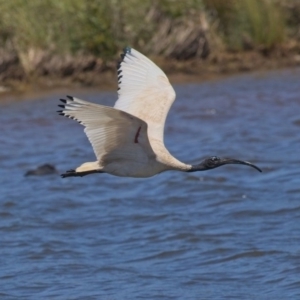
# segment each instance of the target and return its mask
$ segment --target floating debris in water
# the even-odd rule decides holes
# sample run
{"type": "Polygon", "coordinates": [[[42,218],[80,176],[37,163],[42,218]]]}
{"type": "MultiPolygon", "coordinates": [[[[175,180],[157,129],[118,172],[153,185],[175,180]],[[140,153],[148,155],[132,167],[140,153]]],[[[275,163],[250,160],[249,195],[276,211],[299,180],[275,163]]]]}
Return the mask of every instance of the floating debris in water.
{"type": "Polygon", "coordinates": [[[46,175],[57,174],[58,172],[54,166],[50,164],[44,164],[42,165],[37,167],[36,169],[27,171],[25,174],[25,176],[37,176],[46,175]]]}

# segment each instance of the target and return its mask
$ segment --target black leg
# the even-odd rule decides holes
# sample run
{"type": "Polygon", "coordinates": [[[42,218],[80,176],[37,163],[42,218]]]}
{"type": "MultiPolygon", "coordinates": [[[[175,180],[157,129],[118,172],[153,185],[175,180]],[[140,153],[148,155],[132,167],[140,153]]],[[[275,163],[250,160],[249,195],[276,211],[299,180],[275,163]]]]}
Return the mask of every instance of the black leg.
{"type": "Polygon", "coordinates": [[[69,170],[67,171],[66,172],[66,173],[61,174],[62,179],[63,178],[68,177],[82,177],[90,174],[97,173],[105,173],[99,170],[94,170],[83,172],[77,172],[74,170],[69,170]]]}

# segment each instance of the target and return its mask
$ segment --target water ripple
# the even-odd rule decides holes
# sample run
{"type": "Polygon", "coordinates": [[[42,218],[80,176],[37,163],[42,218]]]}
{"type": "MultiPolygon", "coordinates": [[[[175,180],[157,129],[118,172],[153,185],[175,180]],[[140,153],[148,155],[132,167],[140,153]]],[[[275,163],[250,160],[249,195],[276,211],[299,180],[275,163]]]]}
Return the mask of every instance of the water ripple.
{"type": "MultiPolygon", "coordinates": [[[[1,106],[0,167],[1,191],[0,195],[1,269],[1,299],[110,299],[296,299],[300,297],[299,223],[300,211],[299,201],[300,189],[299,120],[300,102],[299,70],[287,70],[262,76],[239,76],[218,81],[175,86],[178,98],[171,110],[165,129],[165,142],[171,153],[183,161],[197,163],[205,157],[213,155],[243,159],[254,162],[264,170],[261,174],[244,166],[226,166],[207,172],[188,174],[177,172],[164,173],[149,179],[119,178],[104,174],[63,180],[58,176],[24,177],[26,171],[45,163],[52,163],[61,173],[95,157],[82,128],[76,123],[56,115],[57,96],[48,96],[38,101],[10,102],[1,106]]],[[[77,92],[79,98],[112,105],[117,96],[113,93],[77,92]]]]}

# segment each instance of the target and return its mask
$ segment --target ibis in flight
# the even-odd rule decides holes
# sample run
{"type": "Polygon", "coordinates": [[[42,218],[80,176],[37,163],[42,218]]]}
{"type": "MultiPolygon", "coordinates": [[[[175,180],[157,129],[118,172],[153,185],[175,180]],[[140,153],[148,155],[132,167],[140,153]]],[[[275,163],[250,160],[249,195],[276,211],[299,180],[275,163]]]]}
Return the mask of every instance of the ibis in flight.
{"type": "Polygon", "coordinates": [[[95,173],[107,173],[118,176],[146,178],[168,170],[190,172],[210,170],[228,164],[239,164],[252,167],[261,172],[260,168],[249,162],[230,158],[221,158],[217,156],[212,156],[194,165],[184,163],[173,157],[165,147],[163,138],[165,121],[169,110],[175,99],[175,93],[165,73],[155,64],[142,54],[132,48],[126,47],[121,57],[122,59],[118,66],[118,99],[113,107],[100,105],[69,96],[65,99],[61,99],[64,105],[59,105],[62,109],[59,114],[75,120],[84,126],[84,130],[94,150],[97,160],[93,162],[87,162],[72,170],[66,171],[61,177],[82,176],[95,173]]]}

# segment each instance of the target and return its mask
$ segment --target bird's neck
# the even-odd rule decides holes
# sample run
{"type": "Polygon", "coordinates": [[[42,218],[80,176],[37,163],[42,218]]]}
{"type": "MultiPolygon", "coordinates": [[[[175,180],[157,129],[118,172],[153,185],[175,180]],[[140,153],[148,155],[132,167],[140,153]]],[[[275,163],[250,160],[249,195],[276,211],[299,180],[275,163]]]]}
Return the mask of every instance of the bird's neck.
{"type": "Polygon", "coordinates": [[[161,167],[163,171],[172,170],[182,171],[185,172],[191,169],[192,166],[190,164],[186,164],[182,162],[176,158],[172,155],[170,153],[166,148],[163,142],[163,141],[151,138],[150,143],[151,141],[151,146],[153,150],[156,155],[156,160],[159,164],[161,167]]]}
{"type": "Polygon", "coordinates": [[[171,155],[166,153],[163,155],[159,156],[158,162],[164,166],[165,170],[174,170],[181,171],[185,172],[191,169],[192,166],[188,164],[186,164],[180,161],[171,155]]]}
{"type": "Polygon", "coordinates": [[[191,165],[190,164],[190,169],[189,169],[185,172],[192,172],[203,171],[207,170],[207,168],[204,164],[200,163],[199,164],[191,165]]]}

